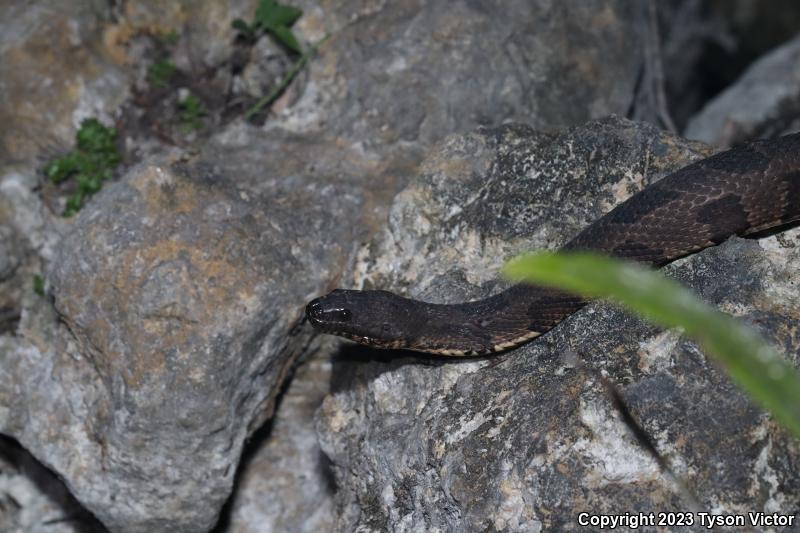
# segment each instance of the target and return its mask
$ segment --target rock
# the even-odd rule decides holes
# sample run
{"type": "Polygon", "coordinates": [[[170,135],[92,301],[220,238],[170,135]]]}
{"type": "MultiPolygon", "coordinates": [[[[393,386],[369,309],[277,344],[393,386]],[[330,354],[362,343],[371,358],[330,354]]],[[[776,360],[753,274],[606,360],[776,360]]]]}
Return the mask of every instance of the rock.
{"type": "Polygon", "coordinates": [[[34,292],[34,278],[42,274],[42,259],[52,257],[53,250],[61,238],[62,224],[53,218],[33,189],[35,181],[28,175],[13,172],[0,179],[0,335],[6,334],[15,335],[21,318],[26,307],[42,297],[34,292]]]}
{"type": "MultiPolygon", "coordinates": [[[[467,531],[486,530],[533,531],[573,529],[579,512],[620,514],[634,510],[683,511],[695,508],[727,512],[756,511],[794,513],[800,501],[800,446],[731,384],[726,375],[691,342],[670,331],[665,332],[604,303],[592,303],[537,340],[494,359],[442,360],[373,352],[353,344],[334,363],[333,391],[318,413],[320,438],[336,478],[337,531],[467,531]],[[605,391],[602,375],[613,383],[634,420],[629,422],[605,391]],[[635,437],[630,425],[635,423],[654,444],[658,460],[635,437]]],[[[440,303],[482,298],[504,284],[494,279],[501,263],[524,249],[558,247],[590,221],[647,184],[708,152],[705,148],[636,123],[610,118],[552,136],[512,125],[449,138],[427,159],[420,177],[395,198],[388,226],[359,256],[365,259],[355,267],[354,284],[390,290],[440,303]]],[[[800,229],[757,240],[734,239],[668,266],[666,273],[688,285],[707,300],[757,327],[796,362],[800,337],[794,325],[800,313],[800,289],[791,281],[799,275],[800,229]]]]}
{"type": "Polygon", "coordinates": [[[18,237],[14,251],[17,254],[34,252],[38,259],[50,260],[58,246],[65,228],[64,220],[56,216],[49,210],[35,190],[39,182],[35,174],[27,172],[11,172],[0,178],[0,221],[12,229],[18,237]]]}
{"type": "Polygon", "coordinates": [[[754,2],[747,0],[732,0],[724,2],[662,2],[655,4],[658,12],[658,29],[662,42],[660,48],[663,59],[663,82],[667,95],[668,110],[679,130],[684,130],[689,120],[708,102],[734,83],[758,58],[779,47],[794,37],[800,24],[800,4],[785,0],[779,5],[754,2]]]}
{"type": "Polygon", "coordinates": [[[274,418],[254,436],[242,460],[240,472],[227,514],[223,514],[220,526],[215,531],[237,533],[272,531],[315,532],[330,531],[333,524],[333,494],[335,490],[325,455],[320,452],[314,422],[314,413],[328,392],[331,379],[330,346],[298,367],[281,399],[274,418]]]}
{"type": "Polygon", "coordinates": [[[250,59],[245,67],[239,80],[234,80],[234,90],[247,93],[254,98],[260,98],[268,93],[280,83],[292,65],[290,59],[281,47],[270,36],[264,36],[250,49],[250,59]],[[241,88],[236,87],[237,83],[241,83],[241,88]]]}
{"type": "Polygon", "coordinates": [[[581,2],[566,3],[510,1],[498,9],[472,2],[434,3],[406,0],[373,7],[351,2],[323,14],[314,2],[302,2],[308,16],[299,21],[301,33],[325,20],[334,37],[325,45],[317,68],[311,69],[309,85],[298,103],[278,116],[277,125],[306,133],[323,130],[358,144],[369,152],[397,153],[406,145],[425,149],[446,135],[484,124],[493,125],[519,119],[538,127],[560,127],[613,113],[625,113],[632,98],[638,71],[643,60],[637,29],[643,15],[638,3],[620,0],[605,3],[602,8],[581,2]]]}
{"type": "Polygon", "coordinates": [[[0,136],[0,172],[6,172],[7,166],[30,164],[40,157],[53,154],[72,143],[75,130],[84,118],[97,117],[112,123],[111,114],[128,96],[127,85],[129,80],[125,74],[97,45],[101,40],[105,11],[80,0],[50,0],[34,4],[11,2],[0,5],[0,19],[3,23],[0,33],[0,89],[0,122],[3,126],[0,136]]]}
{"type": "MultiPolygon", "coordinates": [[[[412,183],[396,197],[390,212],[387,229],[359,255],[367,258],[366,263],[357,266],[357,283],[368,287],[387,286],[408,288],[414,296],[422,295],[435,283],[462,283],[452,278],[453,272],[461,272],[464,280],[474,285],[495,284],[496,271],[506,259],[531,248],[554,248],[631,194],[649,184],[655,176],[684,163],[690,158],[711,153],[698,143],[680,141],[641,124],[610,118],[558,137],[516,125],[450,137],[431,153],[422,166],[421,178],[412,183]]],[[[458,290],[451,296],[458,301],[465,295],[458,290]]]]}
{"type": "Polygon", "coordinates": [[[7,281],[16,271],[20,262],[20,258],[15,252],[20,246],[18,243],[19,239],[12,227],[4,225],[0,227],[0,282],[7,281]]]}
{"type": "MultiPolygon", "coordinates": [[[[0,334],[14,332],[20,317],[22,296],[21,291],[26,290],[24,280],[27,269],[20,269],[21,265],[27,263],[26,259],[32,255],[23,248],[24,240],[11,221],[14,210],[7,198],[0,193],[0,334]]],[[[28,278],[28,289],[33,278],[28,278]]]]}
{"type": "Polygon", "coordinates": [[[218,68],[227,61],[232,53],[236,30],[232,28],[232,21],[238,18],[250,20],[256,8],[257,0],[232,0],[226,1],[212,0],[199,4],[190,0],[178,0],[165,4],[156,0],[138,0],[134,2],[120,2],[115,13],[116,23],[106,26],[104,42],[117,62],[126,63],[139,59],[129,49],[130,40],[137,35],[164,35],[174,32],[178,42],[178,51],[175,57],[176,66],[186,71],[218,68]]]}
{"type": "MultiPolygon", "coordinates": [[[[96,115],[109,125],[147,67],[136,38],[178,29],[179,37],[173,57],[179,69],[218,69],[214,79],[224,81],[233,40],[230,19],[251,17],[254,2],[211,2],[196,10],[187,3],[127,2],[94,12],[82,4],[45,2],[3,7],[0,58],[3,135],[0,139],[2,194],[26,201],[14,213],[14,232],[32,254],[34,270],[19,265],[13,274],[26,282],[47,263],[47,288],[56,305],[29,292],[12,298],[20,316],[13,335],[0,336],[0,432],[10,435],[62,478],[75,497],[113,531],[199,531],[209,529],[229,494],[244,441],[269,416],[285,375],[299,353],[315,351],[308,330],[293,330],[304,302],[334,286],[350,268],[358,245],[381,229],[391,198],[416,174],[421,157],[445,134],[520,118],[549,129],[628,109],[642,61],[636,27],[641,15],[636,2],[617,0],[598,9],[581,3],[511,2],[499,13],[472,2],[440,4],[407,0],[372,6],[354,2],[329,6],[307,1],[295,31],[304,45],[333,34],[305,73],[290,86],[284,107],[261,129],[239,122],[219,126],[213,139],[197,147],[198,159],[176,167],[159,156],[149,158],[94,198],[75,221],[60,224],[35,201],[36,167],[71,144],[80,119],[96,115]]],[[[306,490],[308,480],[321,478],[319,453],[308,436],[308,419],[294,421],[289,414],[275,421],[275,441],[265,443],[266,461],[240,479],[255,492],[238,492],[229,527],[245,523],[238,518],[258,497],[288,498],[285,492],[252,480],[258,471],[281,477],[283,487],[304,487],[280,515],[276,505],[265,509],[275,524],[298,528],[302,516],[316,516],[324,525],[328,490],[306,490]],[[295,432],[304,453],[271,465],[269,455],[290,446],[295,432]],[[310,471],[289,472],[292,459],[310,471]]],[[[154,137],[129,148],[131,154],[162,151],[163,140],[154,137]]],[[[131,132],[119,131],[124,144],[136,138],[131,132]]]]}
{"type": "Polygon", "coordinates": [[[689,138],[720,146],[730,146],[752,138],[776,136],[800,128],[800,119],[794,110],[800,101],[800,38],[796,38],[771,51],[749,67],[739,80],[709,102],[688,123],[685,134],[689,138]]]}
{"type": "MultiPolygon", "coordinates": [[[[106,188],[79,214],[47,273],[57,311],[70,330],[58,329],[54,338],[3,353],[0,405],[8,406],[0,427],[61,475],[77,498],[113,531],[197,531],[210,529],[230,491],[245,437],[271,415],[274,399],[296,356],[308,348],[308,330],[290,334],[300,317],[305,299],[324,289],[324,264],[337,264],[335,255],[348,254],[349,226],[340,224],[338,232],[321,232],[327,221],[358,209],[358,199],[341,187],[329,186],[323,198],[317,185],[293,182],[268,200],[248,195],[223,178],[177,162],[141,164],[123,180],[106,188]],[[24,413],[49,413],[31,422],[24,413]],[[304,217],[296,216],[302,205],[304,217]]],[[[28,324],[26,338],[35,339],[37,327],[28,324]]]]}
{"type": "Polygon", "coordinates": [[[9,533],[82,533],[106,531],[100,523],[76,502],[64,485],[54,474],[39,463],[28,453],[9,438],[4,437],[0,439],[0,530],[9,533]]]}

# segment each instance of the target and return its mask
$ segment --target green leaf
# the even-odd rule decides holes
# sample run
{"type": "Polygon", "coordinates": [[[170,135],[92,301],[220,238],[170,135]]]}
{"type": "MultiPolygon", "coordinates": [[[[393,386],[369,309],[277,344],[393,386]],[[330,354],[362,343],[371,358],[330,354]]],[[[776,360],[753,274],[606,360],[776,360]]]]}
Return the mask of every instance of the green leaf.
{"type": "Polygon", "coordinates": [[[301,53],[301,49],[299,44],[292,32],[289,28],[279,26],[272,29],[272,32],[279,42],[291,50],[297,53],[301,53]]]}
{"type": "Polygon", "coordinates": [[[188,94],[187,96],[178,102],[178,120],[184,133],[188,133],[192,130],[202,129],[203,124],[202,117],[206,115],[202,102],[199,98],[192,94],[188,94]]]}
{"type": "Polygon", "coordinates": [[[79,191],[68,197],[63,214],[63,216],[68,218],[75,215],[79,211],[83,205],[83,200],[84,194],[80,191],[79,191]]]}
{"type": "Polygon", "coordinates": [[[232,27],[242,33],[246,36],[250,37],[255,31],[243,20],[238,18],[232,21],[232,27]]]}
{"type": "Polygon", "coordinates": [[[116,131],[112,128],[107,128],[95,118],[90,118],[83,120],[76,136],[78,149],[87,152],[101,154],[111,151],[115,151],[116,131]]]}
{"type": "Polygon", "coordinates": [[[39,274],[35,274],[33,277],[33,289],[35,293],[41,296],[44,295],[45,279],[39,274]]]}
{"type": "Polygon", "coordinates": [[[302,10],[291,6],[279,4],[274,0],[261,0],[257,8],[252,28],[260,28],[267,32],[272,34],[280,43],[292,51],[298,53],[302,53],[299,43],[291,31],[291,27],[296,21],[303,14],[302,10]]]}
{"type": "Polygon", "coordinates": [[[255,23],[263,26],[266,28],[272,28],[282,26],[291,27],[303,13],[301,9],[291,6],[279,4],[276,0],[262,0],[258,5],[255,16],[255,23]]]}
{"type": "Polygon", "coordinates": [[[113,175],[114,168],[122,159],[116,145],[116,129],[103,126],[97,119],[91,118],[83,121],[76,135],[76,141],[77,149],[53,161],[45,167],[45,173],[56,184],[73,178],[78,190],[67,199],[64,216],[70,216],[78,211],[84,203],[84,199],[100,190],[103,181],[110,179],[113,175]]]}
{"type": "Polygon", "coordinates": [[[550,286],[588,297],[610,297],[630,309],[664,327],[680,327],[709,353],[720,361],[734,380],[758,403],[769,411],[796,436],[800,439],[800,375],[794,367],[753,330],[702,302],[680,285],[645,267],[588,253],[568,252],[525,255],[509,262],[504,269],[505,274],[512,279],[550,286]]]}
{"type": "Polygon", "coordinates": [[[46,167],[45,171],[49,178],[55,183],[59,183],[65,180],[72,174],[78,171],[82,165],[82,159],[78,153],[70,153],[55,160],[46,167]]]}
{"type": "Polygon", "coordinates": [[[170,60],[165,58],[155,62],[148,67],[148,81],[152,84],[158,86],[167,86],[177,69],[176,65],[170,60]]]}

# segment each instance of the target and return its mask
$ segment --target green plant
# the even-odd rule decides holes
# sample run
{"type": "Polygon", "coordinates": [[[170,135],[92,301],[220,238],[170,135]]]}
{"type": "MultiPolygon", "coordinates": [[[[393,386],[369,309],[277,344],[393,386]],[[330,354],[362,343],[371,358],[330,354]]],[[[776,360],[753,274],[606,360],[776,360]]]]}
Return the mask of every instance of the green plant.
{"type": "Polygon", "coordinates": [[[178,101],[178,118],[182,129],[184,133],[202,128],[203,125],[202,118],[205,114],[202,103],[199,98],[190,93],[182,99],[178,101]]]}
{"type": "Polygon", "coordinates": [[[36,294],[40,295],[44,295],[44,286],[45,284],[43,276],[39,274],[35,274],[33,277],[33,289],[36,294]]]}
{"type": "Polygon", "coordinates": [[[166,86],[173,76],[177,68],[171,60],[164,58],[152,63],[148,68],[148,81],[152,84],[158,86],[166,86]]]}
{"type": "Polygon", "coordinates": [[[641,266],[587,253],[562,253],[531,254],[514,259],[505,266],[505,274],[511,278],[551,286],[587,297],[609,297],[650,320],[665,327],[680,327],[709,353],[721,362],[735,382],[773,415],[796,436],[800,438],[800,376],[793,366],[755,332],[729,316],[710,307],[699,300],[689,291],[658,273],[641,266]]]}
{"type": "Polygon", "coordinates": [[[61,183],[68,179],[74,179],[76,186],[76,191],[68,197],[63,215],[68,217],[73,215],[83,206],[85,199],[100,190],[103,182],[112,178],[114,169],[122,159],[116,145],[116,129],[104,127],[97,119],[92,118],[83,120],[76,135],[76,149],[50,163],[45,169],[47,176],[55,183],[61,183]]]}
{"type": "Polygon", "coordinates": [[[235,19],[231,24],[247,41],[255,41],[260,32],[270,33],[283,45],[291,51],[301,55],[280,82],[268,93],[257,101],[245,114],[245,119],[250,119],[268,105],[275,101],[307,63],[316,53],[318,49],[330,36],[326,35],[316,43],[303,51],[290,28],[303,13],[301,9],[286,5],[279,4],[276,0],[260,0],[253,22],[249,24],[241,19],[235,19]]]}
{"type": "Polygon", "coordinates": [[[257,101],[245,114],[245,119],[249,119],[259,112],[265,107],[275,101],[296,76],[316,53],[318,49],[323,43],[329,39],[330,35],[326,35],[307,50],[301,56],[287,73],[278,85],[274,87],[271,91],[257,101]]]}
{"type": "Polygon", "coordinates": [[[258,5],[253,22],[249,24],[241,19],[235,19],[232,23],[233,28],[239,31],[248,41],[254,41],[260,32],[265,32],[270,34],[281,44],[293,52],[300,54],[302,50],[296,38],[290,28],[302,14],[302,10],[291,6],[279,4],[276,0],[261,0],[258,5]]]}

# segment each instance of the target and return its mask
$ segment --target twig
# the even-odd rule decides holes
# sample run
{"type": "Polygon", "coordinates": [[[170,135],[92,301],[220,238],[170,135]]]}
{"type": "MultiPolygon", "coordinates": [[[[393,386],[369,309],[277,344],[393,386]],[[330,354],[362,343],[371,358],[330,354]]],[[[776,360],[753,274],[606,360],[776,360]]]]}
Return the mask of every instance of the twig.
{"type": "Polygon", "coordinates": [[[664,75],[663,72],[663,58],[662,58],[657,9],[655,0],[648,1],[648,20],[650,28],[648,39],[649,42],[647,48],[650,56],[649,60],[653,69],[653,81],[657,111],[660,119],[666,128],[673,133],[677,133],[677,129],[670,115],[666,101],[664,75]]]}
{"type": "Polygon", "coordinates": [[[307,49],[287,73],[278,85],[267,94],[258,100],[245,114],[245,119],[248,120],[264,108],[272,103],[286,88],[296,76],[316,53],[319,47],[327,41],[332,35],[329,33],[307,49]]]}

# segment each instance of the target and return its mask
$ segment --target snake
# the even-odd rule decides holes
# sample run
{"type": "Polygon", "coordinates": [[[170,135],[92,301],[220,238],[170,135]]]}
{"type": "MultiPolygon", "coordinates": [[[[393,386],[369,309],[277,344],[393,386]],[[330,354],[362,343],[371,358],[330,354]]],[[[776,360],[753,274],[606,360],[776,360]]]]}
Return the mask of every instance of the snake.
{"type": "MultiPolygon", "coordinates": [[[[800,221],[800,132],[772,139],[751,141],[689,164],[639,191],[592,223],[560,249],[568,251],[589,251],[638,262],[656,268],[682,257],[719,244],[733,236],[759,235],[800,221]]],[[[586,299],[554,289],[520,282],[486,299],[454,304],[430,303],[401,296],[385,290],[335,290],[308,303],[305,314],[311,325],[320,332],[341,336],[372,347],[411,350],[449,356],[482,356],[511,349],[540,336],[588,303],[586,299]]]]}

